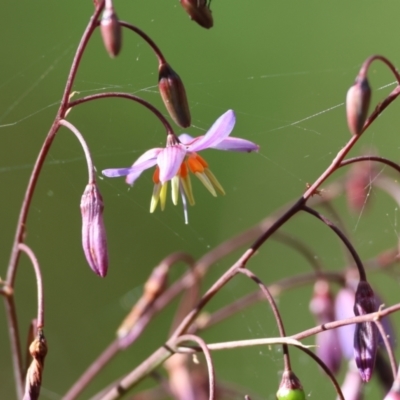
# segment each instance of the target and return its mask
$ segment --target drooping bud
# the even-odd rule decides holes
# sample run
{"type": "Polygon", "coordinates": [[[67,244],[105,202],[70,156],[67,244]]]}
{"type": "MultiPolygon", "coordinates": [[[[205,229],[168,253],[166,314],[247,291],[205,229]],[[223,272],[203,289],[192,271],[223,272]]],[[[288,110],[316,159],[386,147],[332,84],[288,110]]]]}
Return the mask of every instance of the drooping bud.
{"type": "Polygon", "coordinates": [[[350,169],[346,179],[346,185],[345,183],[346,191],[347,203],[351,211],[358,213],[365,210],[365,207],[369,198],[369,189],[376,175],[372,162],[362,162],[358,163],[355,163],[350,169]]]}
{"type": "MultiPolygon", "coordinates": [[[[364,382],[368,382],[371,378],[376,358],[378,338],[378,329],[373,321],[356,324],[354,335],[354,353],[355,361],[360,373],[361,377],[364,382]]],[[[371,287],[366,281],[360,281],[357,288],[355,296],[354,310],[355,316],[363,315],[377,311],[375,297],[371,287]]]]}
{"type": "Polygon", "coordinates": [[[177,125],[184,128],[189,127],[191,123],[191,118],[185,88],[179,76],[171,67],[168,63],[160,63],[159,68],[159,79],[158,84],[160,93],[163,101],[171,117],[177,125]]]}
{"type": "Polygon", "coordinates": [[[81,199],[81,204],[80,204],[82,219],[82,243],[85,256],[90,268],[98,275],[102,277],[106,277],[108,266],[108,256],[106,234],[103,218],[103,212],[104,206],[102,197],[95,183],[89,183],[86,187],[81,199]]]}
{"type": "MultiPolygon", "coordinates": [[[[341,390],[343,395],[346,400],[363,400],[363,384],[359,374],[355,365],[354,366],[354,361],[349,361],[348,368],[343,384],[341,386],[341,390]]],[[[338,396],[335,400],[341,400],[338,396]]]]}
{"type": "Polygon", "coordinates": [[[30,353],[33,359],[27,371],[26,379],[25,384],[25,391],[24,395],[23,400],[35,400],[39,399],[40,390],[41,386],[44,364],[45,357],[47,353],[47,344],[42,330],[40,330],[37,336],[31,344],[29,348],[30,353]]]}
{"type": "Polygon", "coordinates": [[[351,86],[347,93],[346,102],[346,109],[348,126],[350,131],[353,135],[357,135],[361,134],[364,124],[367,118],[371,95],[371,89],[369,85],[368,81],[366,77],[363,78],[357,77],[355,82],[353,86],[351,86]]]}
{"type": "Polygon", "coordinates": [[[198,23],[201,26],[207,29],[211,28],[213,25],[213,19],[210,8],[208,3],[207,5],[207,0],[180,0],[181,4],[185,10],[189,15],[191,19],[198,23]]]}
{"type": "MultiPolygon", "coordinates": [[[[330,329],[316,335],[316,354],[326,365],[334,374],[339,370],[342,357],[337,329],[330,329]]],[[[329,288],[329,283],[324,280],[318,280],[315,284],[313,297],[310,303],[310,310],[313,313],[318,324],[322,325],[326,323],[334,320],[334,307],[333,298],[329,288]]]]}
{"type": "Polygon", "coordinates": [[[153,269],[152,273],[144,285],[144,290],[143,294],[126,317],[118,329],[117,334],[119,338],[124,338],[131,330],[137,321],[165,289],[167,285],[168,275],[168,266],[163,263],[153,269]]]}
{"type": "Polygon", "coordinates": [[[100,28],[103,40],[104,45],[108,53],[112,58],[116,57],[119,53],[121,48],[122,40],[122,29],[112,3],[112,0],[106,0],[105,8],[100,22],[100,28]]]}
{"type": "Polygon", "coordinates": [[[280,385],[276,395],[277,400],[305,400],[306,398],[305,393],[303,389],[300,381],[294,373],[290,370],[288,371],[284,371],[280,385]]]}
{"type": "Polygon", "coordinates": [[[385,397],[384,400],[400,400],[400,383],[397,378],[396,378],[390,390],[385,397]]]}

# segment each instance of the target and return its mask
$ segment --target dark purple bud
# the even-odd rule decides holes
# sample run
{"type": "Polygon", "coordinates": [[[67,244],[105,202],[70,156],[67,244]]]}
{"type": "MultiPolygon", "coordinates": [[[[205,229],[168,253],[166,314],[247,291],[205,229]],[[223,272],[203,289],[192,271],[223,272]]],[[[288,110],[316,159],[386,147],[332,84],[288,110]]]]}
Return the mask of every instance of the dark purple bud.
{"type": "MultiPolygon", "coordinates": [[[[361,377],[364,382],[368,382],[370,380],[374,366],[376,357],[378,337],[378,330],[374,322],[370,321],[357,324],[356,325],[354,333],[354,353],[355,361],[360,373],[361,377]]],[[[358,316],[363,315],[377,311],[375,295],[369,283],[365,281],[360,281],[355,294],[354,313],[358,316]]]]}
{"type": "MultiPolygon", "coordinates": [[[[339,372],[342,356],[337,329],[332,329],[319,333],[316,337],[316,354],[326,365],[333,373],[339,372]]],[[[313,297],[310,303],[310,310],[313,313],[318,324],[322,325],[326,323],[334,320],[334,307],[332,295],[331,295],[328,282],[324,280],[320,280],[315,283],[313,297]]]]}
{"type": "Polygon", "coordinates": [[[176,124],[184,128],[189,127],[191,123],[191,118],[185,88],[179,76],[171,67],[168,63],[161,63],[159,66],[159,80],[158,84],[160,93],[163,101],[171,117],[176,124]]]}
{"type": "Polygon", "coordinates": [[[376,312],[377,310],[376,301],[374,293],[371,287],[367,281],[360,281],[357,288],[355,295],[354,310],[354,314],[357,316],[364,315],[370,313],[376,312]]]}
{"type": "Polygon", "coordinates": [[[282,379],[278,390],[276,394],[277,400],[305,400],[306,398],[305,393],[302,386],[300,381],[294,373],[291,370],[283,372],[282,379]]]}
{"type": "Polygon", "coordinates": [[[354,335],[354,356],[357,367],[358,367],[361,378],[364,382],[368,382],[372,376],[372,374],[375,362],[377,350],[377,345],[378,331],[374,322],[365,322],[356,324],[354,335]]]}
{"type": "Polygon", "coordinates": [[[357,77],[355,82],[353,86],[348,90],[346,100],[346,109],[348,126],[350,131],[353,135],[358,135],[361,133],[368,114],[369,107],[371,95],[371,90],[367,78],[361,78],[357,77]]]}
{"type": "Polygon", "coordinates": [[[207,5],[207,0],[180,0],[181,4],[185,10],[189,15],[191,19],[198,23],[201,26],[207,29],[211,28],[213,25],[213,18],[208,3],[207,5]]]}
{"type": "Polygon", "coordinates": [[[100,28],[103,40],[103,42],[108,53],[112,58],[116,57],[119,53],[121,48],[122,40],[122,29],[115,11],[111,0],[107,0],[103,14],[100,23],[100,28]]]}
{"type": "Polygon", "coordinates": [[[101,195],[95,183],[92,183],[87,185],[81,199],[82,229],[82,241],[84,253],[87,261],[92,270],[98,275],[102,277],[105,277],[107,273],[108,263],[108,256],[106,234],[103,218],[103,211],[104,207],[101,195]]]}

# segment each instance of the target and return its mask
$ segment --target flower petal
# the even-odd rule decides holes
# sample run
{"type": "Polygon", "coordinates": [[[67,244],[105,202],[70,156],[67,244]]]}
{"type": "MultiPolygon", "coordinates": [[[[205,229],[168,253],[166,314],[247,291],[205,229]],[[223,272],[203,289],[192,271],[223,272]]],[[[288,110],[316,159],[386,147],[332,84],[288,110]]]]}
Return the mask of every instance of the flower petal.
{"type": "Polygon", "coordinates": [[[207,148],[214,147],[219,143],[229,136],[235,124],[235,115],[232,110],[228,110],[228,111],[218,118],[216,122],[212,126],[209,130],[204,136],[200,137],[191,144],[187,146],[187,150],[191,152],[199,151],[207,148]]]}
{"type": "Polygon", "coordinates": [[[191,136],[188,134],[184,133],[178,136],[179,140],[183,145],[188,145],[192,143],[192,142],[196,139],[191,136]]]}
{"type": "Polygon", "coordinates": [[[211,147],[220,150],[234,151],[241,152],[247,152],[258,151],[260,147],[256,144],[248,140],[234,137],[228,137],[223,140],[216,145],[211,147]]]}
{"type": "Polygon", "coordinates": [[[108,177],[116,177],[127,176],[126,181],[127,183],[132,185],[136,179],[140,176],[143,171],[157,164],[157,157],[159,153],[164,149],[162,148],[154,148],[147,151],[140,156],[131,167],[125,168],[115,168],[103,170],[102,174],[108,177]]]}
{"type": "Polygon", "coordinates": [[[181,145],[175,145],[164,148],[158,155],[157,160],[158,165],[160,169],[160,174],[159,178],[162,183],[172,179],[177,173],[185,157],[186,153],[185,148],[181,145]]]}

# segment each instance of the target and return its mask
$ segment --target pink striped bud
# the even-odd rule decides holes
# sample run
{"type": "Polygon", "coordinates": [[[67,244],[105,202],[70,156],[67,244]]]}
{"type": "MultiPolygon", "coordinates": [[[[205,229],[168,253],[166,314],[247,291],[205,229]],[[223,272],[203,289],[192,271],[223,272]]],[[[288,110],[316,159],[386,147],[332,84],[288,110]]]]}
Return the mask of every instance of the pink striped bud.
{"type": "Polygon", "coordinates": [[[201,26],[207,29],[211,28],[213,25],[213,19],[210,8],[208,3],[207,5],[207,0],[179,0],[182,6],[189,15],[191,19],[198,23],[201,26]]]}
{"type": "Polygon", "coordinates": [[[90,267],[98,276],[105,277],[107,273],[108,263],[108,256],[106,234],[103,218],[103,211],[104,207],[101,195],[95,183],[89,183],[86,187],[81,199],[81,204],[80,204],[82,219],[82,243],[85,256],[90,267]]]}
{"type": "Polygon", "coordinates": [[[191,123],[191,118],[185,88],[179,76],[171,67],[168,63],[161,63],[159,66],[159,80],[158,84],[160,93],[163,101],[171,117],[177,125],[184,128],[189,127],[191,123]]]}
{"type": "MultiPolygon", "coordinates": [[[[361,377],[364,382],[368,382],[371,378],[376,358],[378,338],[378,329],[373,321],[356,324],[354,335],[354,355],[355,361],[360,373],[361,377]]],[[[363,315],[377,311],[375,296],[369,283],[365,281],[360,281],[357,288],[355,296],[354,310],[355,316],[363,315]]]]}
{"type": "MultiPolygon", "coordinates": [[[[342,357],[342,353],[340,347],[338,332],[335,328],[330,330],[327,330],[316,335],[316,354],[326,365],[333,373],[338,373],[340,366],[342,357]]],[[[318,324],[322,325],[326,323],[334,320],[334,305],[328,282],[324,280],[318,280],[315,284],[313,297],[310,303],[310,311],[313,313],[318,324]]]]}
{"type": "Polygon", "coordinates": [[[112,58],[116,57],[119,53],[121,48],[122,40],[122,29],[115,11],[111,0],[106,1],[105,9],[102,16],[100,23],[100,28],[103,40],[104,45],[108,53],[112,58]]]}
{"type": "Polygon", "coordinates": [[[362,133],[362,130],[367,117],[370,102],[371,94],[371,90],[367,78],[361,78],[357,77],[355,82],[353,86],[348,90],[346,100],[346,109],[348,126],[350,131],[353,135],[358,135],[362,133]]]}

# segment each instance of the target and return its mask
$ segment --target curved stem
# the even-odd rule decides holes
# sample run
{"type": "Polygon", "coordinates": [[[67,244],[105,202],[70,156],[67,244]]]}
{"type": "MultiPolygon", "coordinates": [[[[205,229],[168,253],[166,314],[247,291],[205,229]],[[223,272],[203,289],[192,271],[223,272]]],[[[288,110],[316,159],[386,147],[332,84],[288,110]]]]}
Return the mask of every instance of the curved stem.
{"type": "Polygon", "coordinates": [[[36,329],[42,329],[44,326],[44,303],[43,286],[43,282],[40,267],[37,259],[34,253],[30,247],[23,243],[20,243],[18,247],[22,251],[27,255],[31,262],[33,267],[36,278],[37,290],[38,300],[37,323],[36,329]]]}
{"type": "Polygon", "coordinates": [[[386,333],[382,323],[378,319],[374,321],[377,327],[384,342],[389,359],[393,377],[393,381],[394,380],[396,379],[397,371],[397,365],[394,353],[391,345],[388,338],[387,333],[386,333]]]}
{"type": "MultiPolygon", "coordinates": [[[[243,274],[254,281],[259,287],[268,301],[269,303],[276,321],[277,326],[281,337],[285,337],[286,335],[282,319],[276,304],[273,298],[265,284],[252,272],[245,268],[237,269],[238,272],[243,274]]],[[[289,351],[287,344],[282,345],[284,364],[284,370],[287,371],[291,370],[290,358],[289,351]]]]}
{"type": "Polygon", "coordinates": [[[72,124],[66,120],[62,119],[59,121],[60,125],[64,126],[70,130],[76,137],[79,141],[81,145],[84,152],[87,164],[88,170],[88,180],[89,184],[94,183],[95,183],[94,170],[93,162],[91,156],[89,149],[86,142],[83,137],[79,130],[72,124]]]}
{"type": "Polygon", "coordinates": [[[333,373],[332,372],[320,358],[314,353],[307,348],[306,348],[302,346],[293,345],[296,347],[307,354],[310,357],[319,364],[319,365],[329,377],[338,395],[341,400],[345,400],[344,396],[338,383],[333,373]]]}
{"type": "Polygon", "coordinates": [[[385,164],[396,170],[396,171],[400,173],[400,165],[390,160],[383,157],[364,155],[366,156],[361,156],[355,157],[348,159],[342,161],[338,167],[339,168],[355,163],[365,161],[373,161],[385,164]]]}
{"type": "Polygon", "coordinates": [[[175,340],[175,344],[177,345],[182,342],[189,341],[193,341],[197,343],[200,347],[205,357],[207,363],[209,382],[209,400],[213,400],[215,397],[215,375],[213,363],[211,355],[206,343],[203,339],[195,335],[186,334],[179,337],[175,340]]]}
{"type": "Polygon", "coordinates": [[[125,98],[139,103],[144,106],[152,112],[161,122],[164,126],[168,134],[173,134],[174,136],[174,131],[167,119],[163,115],[157,108],[143,99],[137,96],[131,94],[120,92],[104,92],[106,93],[101,93],[84,97],[71,102],[68,104],[68,108],[71,108],[89,101],[105,98],[109,98],[113,97],[120,98],[125,98]]]}
{"type": "MultiPolygon", "coordinates": [[[[99,4],[90,20],[78,46],[67,80],[64,92],[58,112],[41,148],[30,176],[21,207],[17,223],[16,231],[7,270],[7,284],[13,289],[16,274],[20,251],[19,244],[24,241],[25,227],[26,222],[31,202],[38,178],[45,159],[57,132],[59,128],[59,120],[66,114],[68,101],[72,86],[83,52],[90,37],[96,26],[96,21],[102,10],[104,5],[104,0],[102,0],[99,4]]],[[[22,398],[23,394],[22,376],[23,370],[21,359],[21,349],[15,305],[13,296],[7,296],[5,300],[5,304],[13,364],[14,374],[18,398],[22,398]]]]}
{"type": "Polygon", "coordinates": [[[149,36],[140,29],[137,27],[129,23],[123,21],[119,21],[120,25],[131,30],[137,34],[145,40],[153,50],[155,53],[157,57],[160,64],[162,64],[166,63],[166,60],[158,46],[155,43],[149,36]]]}
{"type": "Polygon", "coordinates": [[[368,69],[371,63],[376,60],[382,61],[391,71],[394,75],[399,85],[400,85],[400,77],[399,73],[394,66],[386,57],[379,55],[372,55],[364,62],[360,70],[359,75],[364,78],[367,74],[368,69]]]}
{"type": "Polygon", "coordinates": [[[353,246],[348,239],[342,232],[339,228],[334,225],[330,220],[321,214],[314,210],[304,205],[303,210],[319,219],[334,231],[339,237],[344,244],[348,249],[352,256],[359,271],[360,281],[367,281],[365,270],[363,266],[362,262],[358,254],[353,246]]]}

